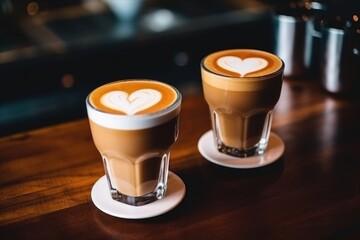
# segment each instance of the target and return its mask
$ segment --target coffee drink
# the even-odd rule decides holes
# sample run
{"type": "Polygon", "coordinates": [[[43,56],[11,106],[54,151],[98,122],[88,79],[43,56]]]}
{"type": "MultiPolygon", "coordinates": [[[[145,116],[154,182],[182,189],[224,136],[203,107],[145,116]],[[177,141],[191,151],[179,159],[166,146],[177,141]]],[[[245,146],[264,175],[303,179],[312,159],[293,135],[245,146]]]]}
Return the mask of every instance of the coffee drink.
{"type": "Polygon", "coordinates": [[[178,137],[178,129],[181,100],[181,95],[176,89],[169,85],[161,82],[144,79],[140,80],[126,80],[114,82],[101,86],[90,93],[87,99],[87,109],[92,134],[95,145],[102,156],[106,173],[113,199],[133,205],[142,205],[160,198],[164,196],[166,189],[170,149],[178,137]]]}
{"type": "Polygon", "coordinates": [[[232,49],[213,53],[205,57],[201,63],[201,71],[204,96],[209,106],[214,133],[219,151],[235,156],[244,157],[263,153],[267,145],[271,125],[272,111],[280,96],[282,81],[282,75],[284,67],[283,61],[277,56],[267,52],[263,51],[248,49],[232,49]]]}

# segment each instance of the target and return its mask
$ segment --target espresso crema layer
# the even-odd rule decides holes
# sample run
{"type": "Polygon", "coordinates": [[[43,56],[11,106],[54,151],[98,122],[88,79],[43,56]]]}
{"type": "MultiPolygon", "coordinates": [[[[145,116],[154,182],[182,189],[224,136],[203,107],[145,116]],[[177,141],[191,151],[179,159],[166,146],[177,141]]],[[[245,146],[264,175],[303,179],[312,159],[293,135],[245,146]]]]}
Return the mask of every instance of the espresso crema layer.
{"type": "Polygon", "coordinates": [[[229,50],[225,50],[213,53],[205,57],[202,62],[202,70],[203,80],[214,87],[234,91],[239,91],[239,84],[241,84],[241,91],[252,91],[261,89],[268,83],[264,83],[263,80],[271,80],[281,73],[284,67],[284,63],[278,56],[264,51],[248,49],[231,49],[229,50]],[[227,81],[219,81],[222,79],[227,81]]]}
{"type": "Polygon", "coordinates": [[[169,85],[161,82],[150,80],[122,80],[101,86],[91,92],[87,99],[88,103],[87,105],[89,118],[96,123],[105,127],[116,129],[141,129],[155,126],[175,117],[179,113],[180,109],[181,98],[180,94],[176,89],[169,85]]]}

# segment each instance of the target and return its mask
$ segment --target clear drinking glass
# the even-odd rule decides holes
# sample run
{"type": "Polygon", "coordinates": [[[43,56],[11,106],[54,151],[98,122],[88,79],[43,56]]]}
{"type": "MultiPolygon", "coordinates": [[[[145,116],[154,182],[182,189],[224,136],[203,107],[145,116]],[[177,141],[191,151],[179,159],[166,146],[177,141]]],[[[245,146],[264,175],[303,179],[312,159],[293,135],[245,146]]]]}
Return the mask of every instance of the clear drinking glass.
{"type": "Polygon", "coordinates": [[[250,49],[231,49],[216,52],[208,55],[201,61],[201,73],[204,97],[209,107],[212,124],[212,128],[218,150],[223,153],[238,157],[247,157],[259,154],[263,154],[266,150],[271,129],[273,110],[280,96],[282,84],[282,80],[284,65],[283,61],[277,56],[268,52],[250,49]]]}
{"type": "Polygon", "coordinates": [[[130,205],[137,206],[143,205],[164,197],[167,187],[170,152],[171,148],[177,139],[179,131],[179,120],[182,96],[178,90],[172,86],[158,81],[144,79],[136,80],[131,79],[118,81],[101,86],[90,93],[86,100],[87,111],[94,143],[101,155],[111,195],[113,199],[130,205]]]}

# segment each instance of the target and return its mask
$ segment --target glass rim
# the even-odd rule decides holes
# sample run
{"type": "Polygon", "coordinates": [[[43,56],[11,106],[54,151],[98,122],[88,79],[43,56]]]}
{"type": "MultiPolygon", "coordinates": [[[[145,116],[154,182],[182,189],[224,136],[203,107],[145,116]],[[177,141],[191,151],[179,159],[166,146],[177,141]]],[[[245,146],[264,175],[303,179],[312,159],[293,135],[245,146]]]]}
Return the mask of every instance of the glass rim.
{"type": "Polygon", "coordinates": [[[282,73],[285,67],[285,62],[278,56],[273,53],[267,51],[255,49],[246,48],[242,49],[238,48],[240,49],[229,49],[221,50],[214,52],[210,53],[203,57],[200,63],[201,69],[211,74],[221,77],[230,81],[234,79],[237,81],[245,82],[250,81],[258,80],[259,81],[273,77],[278,75],[282,73]],[[277,58],[281,62],[281,66],[275,71],[270,73],[259,76],[248,77],[232,76],[231,76],[224,74],[219,73],[211,70],[207,67],[206,67],[204,63],[206,58],[213,54],[222,52],[226,51],[230,51],[232,50],[239,50],[248,51],[246,50],[253,51],[262,52],[268,54],[269,54],[277,58]]]}
{"type": "Polygon", "coordinates": [[[133,78],[135,79],[122,79],[106,83],[101,85],[94,89],[87,95],[86,100],[86,104],[93,110],[102,114],[103,115],[116,116],[117,118],[130,119],[130,118],[137,119],[142,119],[155,117],[164,115],[176,109],[181,103],[182,99],[182,95],[180,91],[175,87],[170,84],[157,80],[141,78],[137,79],[133,78]],[[103,86],[113,84],[119,82],[128,82],[131,81],[139,81],[154,82],[159,83],[168,87],[174,90],[176,94],[176,98],[174,102],[168,106],[158,111],[153,112],[151,113],[130,115],[117,113],[111,113],[100,109],[91,104],[90,99],[91,94],[97,89],[103,86]]]}

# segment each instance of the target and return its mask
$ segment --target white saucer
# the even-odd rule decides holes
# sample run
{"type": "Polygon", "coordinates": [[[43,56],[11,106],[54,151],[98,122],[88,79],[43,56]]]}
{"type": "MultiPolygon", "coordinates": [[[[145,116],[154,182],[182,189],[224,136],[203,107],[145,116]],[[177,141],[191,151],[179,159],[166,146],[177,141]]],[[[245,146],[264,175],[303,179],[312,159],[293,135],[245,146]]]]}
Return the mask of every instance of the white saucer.
{"type": "Polygon", "coordinates": [[[91,192],[91,196],[92,200],[96,207],[107,214],[117,217],[121,218],[132,219],[139,219],[148,218],[160,215],[165,213],[173,209],[181,202],[185,195],[186,188],[184,183],[180,177],[173,173],[169,171],[168,180],[168,188],[165,196],[161,199],[153,202],[146,205],[140,206],[133,206],[126,204],[122,203],[112,199],[109,190],[107,181],[106,176],[102,176],[94,185],[91,192]]]}
{"type": "Polygon", "coordinates": [[[285,146],[283,140],[279,136],[272,132],[271,132],[267,149],[264,154],[248,157],[243,158],[235,157],[219,152],[214,143],[214,139],[213,132],[211,129],[201,136],[198,142],[198,149],[200,153],[204,158],[213,163],[223,166],[233,168],[245,169],[261,167],[269,164],[279,159],[285,150],[285,146]]]}

